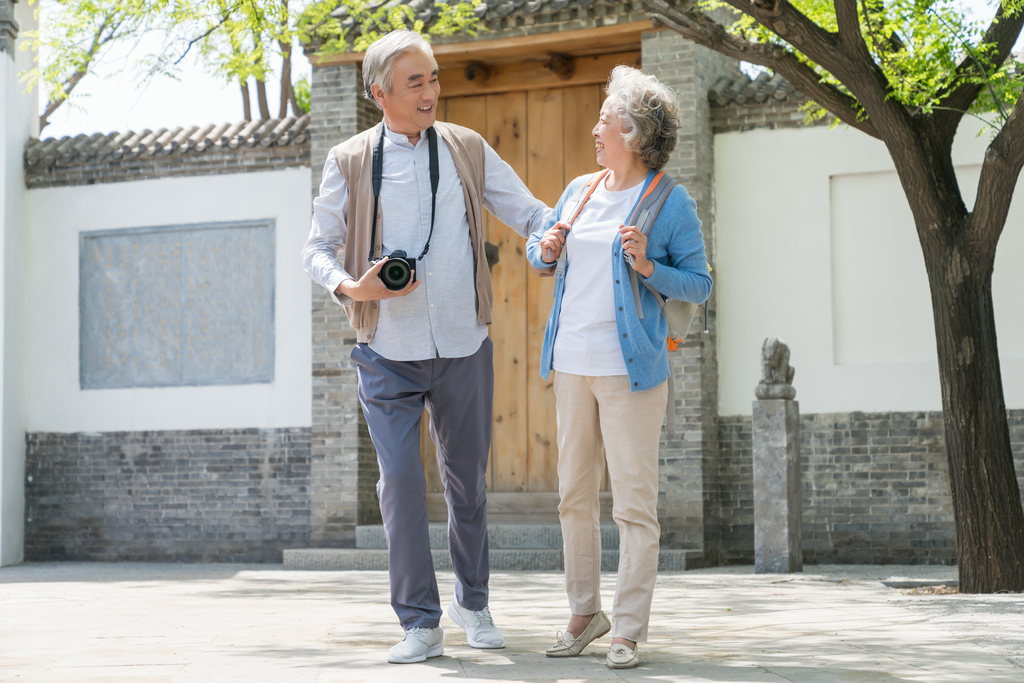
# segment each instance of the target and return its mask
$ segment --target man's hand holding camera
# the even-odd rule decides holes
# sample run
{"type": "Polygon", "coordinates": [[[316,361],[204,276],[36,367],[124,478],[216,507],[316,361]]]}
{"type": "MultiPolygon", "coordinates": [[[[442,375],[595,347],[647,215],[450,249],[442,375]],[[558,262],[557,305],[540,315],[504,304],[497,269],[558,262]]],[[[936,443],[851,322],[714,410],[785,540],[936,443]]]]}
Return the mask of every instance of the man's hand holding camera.
{"type": "Polygon", "coordinates": [[[335,294],[339,296],[346,296],[356,301],[369,301],[386,299],[408,295],[418,287],[420,283],[411,277],[407,285],[401,289],[395,290],[387,288],[380,276],[381,270],[388,261],[388,257],[384,257],[378,261],[357,281],[353,279],[344,280],[335,290],[335,294]]]}

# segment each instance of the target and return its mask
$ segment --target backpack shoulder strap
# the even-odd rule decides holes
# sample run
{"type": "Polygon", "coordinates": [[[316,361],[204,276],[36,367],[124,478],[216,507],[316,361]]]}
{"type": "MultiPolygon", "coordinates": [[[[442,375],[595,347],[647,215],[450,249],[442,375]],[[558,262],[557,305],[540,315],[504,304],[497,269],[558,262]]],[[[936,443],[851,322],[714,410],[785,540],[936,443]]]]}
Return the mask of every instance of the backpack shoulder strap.
{"type": "MultiPolygon", "coordinates": [[[[663,172],[658,172],[638,202],[630,216],[627,225],[635,225],[645,235],[649,234],[661,209],[670,193],[677,183],[672,177],[663,172]]],[[[629,275],[635,308],[640,319],[644,318],[639,295],[639,286],[636,271],[631,268],[629,275]]],[[[660,305],[664,308],[664,300],[656,290],[645,282],[644,284],[654,293],[660,305]]]]}
{"type": "Polygon", "coordinates": [[[644,235],[648,234],[657,216],[671,191],[678,184],[675,180],[663,172],[659,172],[641,197],[630,216],[627,225],[636,225],[644,235]]]}
{"type": "MultiPolygon", "coordinates": [[[[591,177],[580,189],[570,206],[568,223],[572,225],[580,214],[586,202],[596,189],[600,181],[604,178],[608,171],[606,169],[593,174],[591,177]]],[[[556,263],[555,277],[563,275],[565,271],[567,259],[567,250],[564,244],[556,263]]]]}

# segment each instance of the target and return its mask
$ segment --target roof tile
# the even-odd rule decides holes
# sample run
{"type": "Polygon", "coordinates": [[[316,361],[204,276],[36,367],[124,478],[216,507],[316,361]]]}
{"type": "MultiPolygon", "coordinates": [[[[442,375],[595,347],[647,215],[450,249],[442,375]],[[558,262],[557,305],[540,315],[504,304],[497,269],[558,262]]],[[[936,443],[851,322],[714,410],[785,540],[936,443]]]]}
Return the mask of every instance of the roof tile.
{"type": "Polygon", "coordinates": [[[163,128],[155,130],[128,131],[30,140],[26,148],[25,158],[27,166],[70,166],[92,162],[130,158],[198,154],[207,152],[262,147],[300,145],[307,141],[310,116],[306,114],[300,117],[293,117],[185,127],[163,128]]]}
{"type": "Polygon", "coordinates": [[[708,95],[712,107],[717,108],[738,105],[750,105],[783,102],[788,100],[792,97],[802,97],[801,93],[796,92],[790,83],[780,75],[770,75],[766,73],[760,73],[756,78],[752,79],[745,75],[738,78],[721,77],[710,88],[708,95]]]}

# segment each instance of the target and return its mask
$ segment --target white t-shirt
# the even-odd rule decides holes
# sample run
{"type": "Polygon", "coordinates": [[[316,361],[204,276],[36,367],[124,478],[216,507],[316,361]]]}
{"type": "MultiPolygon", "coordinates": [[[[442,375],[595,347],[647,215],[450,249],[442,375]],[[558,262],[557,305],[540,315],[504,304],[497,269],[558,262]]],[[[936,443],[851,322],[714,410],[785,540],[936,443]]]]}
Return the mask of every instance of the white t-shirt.
{"type": "Polygon", "coordinates": [[[627,375],[617,331],[614,304],[612,262],[614,240],[621,240],[619,226],[624,223],[639,197],[643,183],[619,192],[608,191],[603,180],[590,197],[567,236],[567,270],[552,358],[553,370],[570,374],[588,376],[627,375]]]}

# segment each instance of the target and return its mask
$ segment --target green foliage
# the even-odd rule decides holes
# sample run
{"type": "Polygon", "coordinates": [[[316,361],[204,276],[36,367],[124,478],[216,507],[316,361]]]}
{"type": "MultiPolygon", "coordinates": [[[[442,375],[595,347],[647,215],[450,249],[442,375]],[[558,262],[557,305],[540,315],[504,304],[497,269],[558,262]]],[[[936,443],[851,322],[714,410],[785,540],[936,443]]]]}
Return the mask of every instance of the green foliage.
{"type": "Polygon", "coordinates": [[[363,51],[382,35],[394,30],[412,30],[422,34],[428,39],[432,36],[451,35],[461,31],[473,36],[477,35],[478,21],[473,12],[481,0],[461,1],[451,4],[436,1],[434,5],[440,13],[426,30],[423,22],[417,18],[414,10],[407,5],[390,6],[346,0],[340,4],[347,16],[346,20],[332,14],[338,14],[339,4],[336,0],[315,0],[298,15],[298,32],[300,41],[307,45],[311,43],[318,45],[317,55],[339,54],[349,51],[363,51]],[[355,41],[350,40],[350,33],[356,33],[355,41]],[[345,23],[350,23],[351,28],[346,28],[345,23]]]}
{"type": "MultiPolygon", "coordinates": [[[[914,110],[929,113],[938,107],[943,93],[963,82],[985,84],[982,93],[971,108],[971,113],[977,115],[994,113],[1002,120],[1024,90],[1024,65],[1012,58],[1004,64],[995,64],[993,45],[982,42],[988,22],[974,21],[967,18],[957,0],[859,0],[858,7],[862,33],[869,51],[888,83],[891,97],[914,110]],[[973,64],[974,68],[958,71],[958,65],[965,61],[973,64]]],[[[730,32],[752,42],[780,45],[815,70],[822,80],[850,94],[836,77],[819,66],[749,16],[733,10],[738,18],[729,28],[730,32]]],[[[837,20],[832,0],[792,0],[791,4],[827,32],[837,32],[837,20]]],[[[1024,9],[1024,0],[1003,0],[1004,12],[1009,16],[1024,9]]],[[[700,9],[732,8],[719,0],[704,0],[700,9]]],[[[815,118],[825,116],[825,111],[813,103],[805,110],[815,118]]]]}
{"type": "Polygon", "coordinates": [[[23,31],[21,49],[34,51],[45,57],[37,67],[20,74],[21,81],[27,84],[27,89],[39,86],[51,102],[62,102],[81,78],[93,68],[99,57],[109,51],[111,47],[136,40],[147,32],[164,30],[177,11],[175,6],[167,0],[55,0],[44,5],[37,5],[34,11],[41,27],[36,30],[23,31]]]}
{"type": "MultiPolygon", "coordinates": [[[[373,0],[278,0],[29,0],[35,4],[41,29],[24,32],[22,49],[35,50],[40,57],[36,66],[20,75],[29,88],[39,86],[50,101],[42,121],[68,97],[75,86],[113,50],[129,48],[144,36],[160,35],[161,49],[138,57],[131,68],[142,81],[158,76],[176,77],[181,60],[195,47],[208,68],[229,83],[244,83],[252,79],[266,82],[273,74],[274,64],[300,46],[315,47],[319,55],[364,50],[376,39],[390,30],[411,29],[428,37],[463,32],[475,35],[478,21],[472,10],[480,0],[435,3],[439,15],[427,27],[406,4],[391,7],[373,0]],[[339,9],[354,21],[347,29],[336,15],[339,9]]],[[[298,101],[300,83],[291,84],[298,101]]],[[[308,111],[308,83],[304,86],[308,111]]]]}
{"type": "Polygon", "coordinates": [[[304,77],[293,84],[293,89],[298,107],[304,113],[309,113],[311,109],[311,85],[308,78],[304,77]]]}

